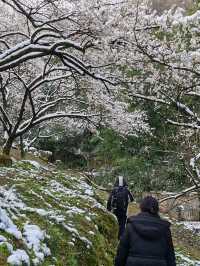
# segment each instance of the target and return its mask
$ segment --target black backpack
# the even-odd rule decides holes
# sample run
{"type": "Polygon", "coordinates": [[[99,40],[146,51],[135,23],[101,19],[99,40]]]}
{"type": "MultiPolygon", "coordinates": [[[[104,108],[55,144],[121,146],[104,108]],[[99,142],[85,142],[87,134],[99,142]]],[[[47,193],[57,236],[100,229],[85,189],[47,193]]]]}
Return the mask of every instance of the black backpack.
{"type": "Polygon", "coordinates": [[[128,199],[128,191],[127,187],[122,186],[118,186],[120,187],[115,188],[112,193],[111,206],[112,210],[115,212],[125,212],[127,211],[128,199]]]}

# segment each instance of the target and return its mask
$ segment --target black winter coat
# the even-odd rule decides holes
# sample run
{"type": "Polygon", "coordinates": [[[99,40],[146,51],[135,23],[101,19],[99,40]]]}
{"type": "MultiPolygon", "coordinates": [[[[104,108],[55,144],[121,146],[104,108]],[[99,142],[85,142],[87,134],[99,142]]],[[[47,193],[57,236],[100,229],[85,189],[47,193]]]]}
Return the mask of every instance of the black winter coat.
{"type": "MultiPolygon", "coordinates": [[[[124,209],[125,210],[115,210],[114,213],[116,216],[121,217],[122,217],[126,216],[127,212],[127,210],[129,202],[133,202],[134,199],[133,196],[130,191],[129,191],[127,186],[123,186],[126,188],[126,193],[125,197],[126,205],[124,209]]],[[[115,187],[110,194],[107,202],[107,210],[112,211],[112,199],[114,195],[115,190],[119,187],[115,187]]]]}
{"type": "Polygon", "coordinates": [[[171,236],[170,227],[170,223],[162,219],[158,216],[154,216],[146,212],[142,212],[136,216],[133,216],[128,219],[126,230],[121,239],[119,245],[116,258],[115,259],[115,266],[176,266],[174,250],[171,236]]]}

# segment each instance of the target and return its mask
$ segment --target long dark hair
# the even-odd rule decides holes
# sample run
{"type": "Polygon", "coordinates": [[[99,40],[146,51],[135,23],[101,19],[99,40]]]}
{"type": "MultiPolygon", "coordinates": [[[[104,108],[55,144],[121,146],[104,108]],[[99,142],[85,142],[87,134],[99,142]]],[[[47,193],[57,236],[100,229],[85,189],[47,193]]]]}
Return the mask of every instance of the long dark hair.
{"type": "Polygon", "coordinates": [[[147,197],[143,198],[140,204],[140,208],[142,212],[147,212],[153,215],[158,216],[159,210],[159,204],[156,198],[155,198],[151,196],[145,196],[147,197]]]}

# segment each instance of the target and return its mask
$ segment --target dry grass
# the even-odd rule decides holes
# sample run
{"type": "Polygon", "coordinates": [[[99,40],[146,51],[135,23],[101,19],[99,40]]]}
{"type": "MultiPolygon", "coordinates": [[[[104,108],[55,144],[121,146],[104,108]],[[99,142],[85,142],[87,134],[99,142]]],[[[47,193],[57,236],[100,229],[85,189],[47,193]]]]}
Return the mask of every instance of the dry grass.
{"type": "MultiPolygon", "coordinates": [[[[24,158],[22,159],[27,160],[32,160],[36,161],[42,165],[46,165],[47,163],[46,159],[43,160],[41,157],[36,156],[31,153],[26,153],[24,158]]],[[[12,149],[10,155],[12,157],[16,160],[19,161],[17,160],[22,160],[20,150],[18,149],[12,149]]]]}
{"type": "Polygon", "coordinates": [[[137,204],[134,202],[133,202],[129,204],[128,209],[128,217],[134,215],[136,215],[138,212],[139,214],[139,208],[138,204],[137,204]]]}

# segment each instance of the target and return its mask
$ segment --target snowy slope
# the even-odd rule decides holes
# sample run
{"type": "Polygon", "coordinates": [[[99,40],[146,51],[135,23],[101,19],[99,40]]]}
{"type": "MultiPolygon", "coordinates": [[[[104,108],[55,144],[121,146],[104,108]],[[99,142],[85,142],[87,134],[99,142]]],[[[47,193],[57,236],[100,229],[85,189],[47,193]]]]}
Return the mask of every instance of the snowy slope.
{"type": "Polygon", "coordinates": [[[0,168],[0,265],[43,265],[96,266],[111,266],[115,251],[113,247],[117,244],[116,235],[117,231],[116,222],[113,216],[109,214],[99,201],[95,191],[87,184],[85,179],[80,173],[65,172],[57,171],[53,168],[49,169],[40,167],[40,165],[30,161],[18,162],[11,168],[0,168]]]}

